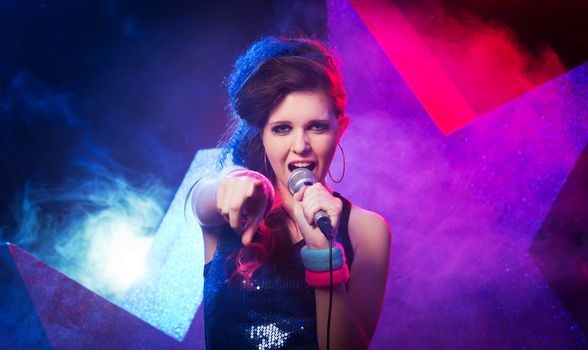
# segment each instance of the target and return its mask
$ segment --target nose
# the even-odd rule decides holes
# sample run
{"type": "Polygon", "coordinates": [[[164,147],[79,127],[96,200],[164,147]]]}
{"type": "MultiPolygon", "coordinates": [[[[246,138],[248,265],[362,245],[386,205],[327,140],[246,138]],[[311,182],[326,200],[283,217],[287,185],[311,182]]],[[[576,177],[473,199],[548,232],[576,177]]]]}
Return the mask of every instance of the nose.
{"type": "Polygon", "coordinates": [[[310,146],[308,137],[307,133],[303,131],[300,131],[295,134],[293,142],[291,148],[294,153],[298,154],[302,154],[310,150],[310,146]]]}

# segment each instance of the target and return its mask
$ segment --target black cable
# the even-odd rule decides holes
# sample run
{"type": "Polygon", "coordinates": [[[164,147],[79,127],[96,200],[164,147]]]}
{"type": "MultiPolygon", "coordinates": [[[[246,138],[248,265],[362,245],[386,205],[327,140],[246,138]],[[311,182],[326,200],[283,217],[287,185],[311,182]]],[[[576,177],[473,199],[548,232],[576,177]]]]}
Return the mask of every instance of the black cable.
{"type": "Polygon", "coordinates": [[[331,317],[332,311],[333,289],[333,275],[332,256],[333,242],[332,233],[329,238],[329,273],[330,277],[329,292],[329,304],[328,308],[327,331],[327,350],[331,349],[330,348],[330,339],[331,317]]]}

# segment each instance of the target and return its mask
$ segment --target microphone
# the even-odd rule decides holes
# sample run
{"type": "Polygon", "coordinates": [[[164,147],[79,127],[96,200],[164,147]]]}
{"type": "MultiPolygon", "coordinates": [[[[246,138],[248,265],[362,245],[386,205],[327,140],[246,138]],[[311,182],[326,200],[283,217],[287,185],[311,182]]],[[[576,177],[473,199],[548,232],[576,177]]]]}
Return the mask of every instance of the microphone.
{"type": "MultiPolygon", "coordinates": [[[[307,168],[296,168],[290,175],[288,179],[288,188],[291,194],[293,195],[306,186],[310,186],[317,182],[317,180],[313,173],[307,168]]],[[[318,227],[328,240],[332,240],[331,231],[331,224],[330,219],[327,213],[323,210],[320,210],[314,214],[313,220],[314,224],[318,227]]]]}

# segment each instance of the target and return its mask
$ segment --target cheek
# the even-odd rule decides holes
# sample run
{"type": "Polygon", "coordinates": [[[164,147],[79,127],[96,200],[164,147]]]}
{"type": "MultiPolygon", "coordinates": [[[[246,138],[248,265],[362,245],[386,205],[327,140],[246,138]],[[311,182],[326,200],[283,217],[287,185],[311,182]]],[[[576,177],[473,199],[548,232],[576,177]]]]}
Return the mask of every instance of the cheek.
{"type": "Polygon", "coordinates": [[[274,153],[276,152],[269,151],[271,152],[267,153],[268,159],[271,166],[274,170],[275,171],[278,167],[279,169],[279,164],[281,159],[274,153]]]}
{"type": "MultiPolygon", "coordinates": [[[[332,157],[336,149],[337,141],[338,141],[336,135],[334,135],[334,136],[326,138],[327,139],[322,140],[320,147],[320,152],[321,152],[323,156],[330,158],[332,157]]],[[[329,160],[331,159],[326,159],[329,160]]]]}
{"type": "Polygon", "coordinates": [[[275,138],[271,135],[267,137],[263,137],[263,142],[265,151],[268,159],[273,169],[274,168],[279,167],[280,163],[283,162],[286,155],[284,148],[283,142],[278,142],[281,141],[275,138]]]}

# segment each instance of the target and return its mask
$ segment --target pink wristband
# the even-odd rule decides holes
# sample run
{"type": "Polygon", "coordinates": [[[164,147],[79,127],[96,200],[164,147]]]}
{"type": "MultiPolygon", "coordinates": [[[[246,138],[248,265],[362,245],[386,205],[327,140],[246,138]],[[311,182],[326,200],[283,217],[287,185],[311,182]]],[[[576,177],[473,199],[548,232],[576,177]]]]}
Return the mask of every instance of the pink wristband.
{"type": "Polygon", "coordinates": [[[270,180],[262,174],[258,172],[246,169],[240,169],[231,172],[224,177],[229,178],[246,176],[251,177],[257,179],[261,181],[263,185],[265,194],[266,194],[268,200],[264,214],[264,218],[268,214],[272,207],[275,194],[274,188],[270,180]]]}
{"type": "MultiPolygon", "coordinates": [[[[305,279],[307,283],[311,286],[316,288],[329,287],[330,283],[330,271],[320,272],[316,272],[308,270],[305,270],[305,279]]],[[[340,268],[332,271],[333,273],[333,286],[338,285],[346,283],[349,279],[349,270],[347,264],[345,264],[340,268]]]]}

